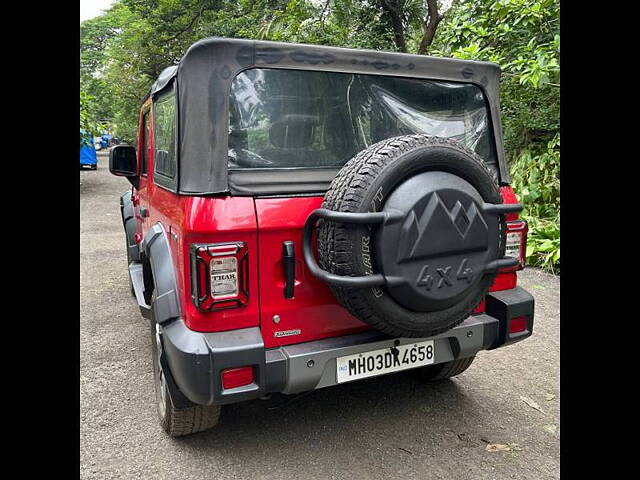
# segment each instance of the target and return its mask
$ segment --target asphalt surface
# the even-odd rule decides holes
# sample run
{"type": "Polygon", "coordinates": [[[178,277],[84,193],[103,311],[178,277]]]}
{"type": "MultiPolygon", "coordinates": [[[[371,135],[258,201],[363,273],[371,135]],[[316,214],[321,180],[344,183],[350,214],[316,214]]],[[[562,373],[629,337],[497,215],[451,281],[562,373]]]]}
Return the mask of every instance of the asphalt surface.
{"type": "Polygon", "coordinates": [[[536,297],[534,336],[523,342],[491,352],[481,352],[469,370],[452,380],[434,384],[422,384],[409,371],[323,389],[296,397],[283,395],[227,406],[216,429],[176,440],[166,436],[157,423],[154,398],[149,329],[130,294],[127,280],[125,242],[120,216],[118,196],[130,186],[126,179],[109,175],[107,157],[99,153],[99,170],[80,172],[81,236],[80,261],[81,292],[80,353],[80,478],[261,479],[425,479],[559,479],[559,278],[531,268],[520,274],[519,283],[536,297]]]}

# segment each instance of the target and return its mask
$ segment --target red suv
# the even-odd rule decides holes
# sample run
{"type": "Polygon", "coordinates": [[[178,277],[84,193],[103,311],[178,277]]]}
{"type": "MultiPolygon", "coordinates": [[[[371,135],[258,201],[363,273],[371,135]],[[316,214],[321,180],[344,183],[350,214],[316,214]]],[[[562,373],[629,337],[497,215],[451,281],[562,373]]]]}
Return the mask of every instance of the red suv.
{"type": "Polygon", "coordinates": [[[134,187],[121,197],[131,288],[143,315],[150,320],[158,410],[163,428],[173,437],[207,429],[217,424],[222,405],[262,397],[272,392],[292,394],[408,369],[429,380],[453,377],[468,368],[479,350],[492,350],[531,336],[533,324],[533,297],[516,284],[516,272],[524,267],[527,224],[517,218],[521,208],[512,190],[503,150],[498,91],[500,70],[495,64],[396,53],[209,37],[192,45],[177,65],[163,71],[142,104],[137,147],[118,145],[110,153],[110,172],[127,177],[134,187]]]}

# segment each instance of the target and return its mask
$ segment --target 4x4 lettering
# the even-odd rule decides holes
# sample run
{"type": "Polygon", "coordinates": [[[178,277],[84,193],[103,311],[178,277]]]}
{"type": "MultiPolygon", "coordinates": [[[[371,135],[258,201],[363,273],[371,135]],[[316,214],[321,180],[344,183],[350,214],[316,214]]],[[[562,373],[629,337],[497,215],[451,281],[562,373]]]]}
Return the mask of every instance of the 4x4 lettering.
{"type": "Polygon", "coordinates": [[[449,286],[452,286],[451,279],[450,281],[449,275],[451,271],[452,267],[448,266],[449,267],[441,268],[437,268],[436,270],[440,276],[442,278],[440,278],[438,283],[437,288],[441,288],[445,283],[449,286]]]}
{"type": "Polygon", "coordinates": [[[462,261],[458,269],[456,278],[459,280],[465,280],[469,283],[471,283],[473,279],[473,271],[471,267],[466,267],[467,263],[467,259],[465,257],[462,261]]]}
{"type": "Polygon", "coordinates": [[[434,281],[432,276],[428,273],[429,265],[424,265],[420,272],[418,279],[418,286],[425,287],[426,290],[431,290],[434,281]]]}

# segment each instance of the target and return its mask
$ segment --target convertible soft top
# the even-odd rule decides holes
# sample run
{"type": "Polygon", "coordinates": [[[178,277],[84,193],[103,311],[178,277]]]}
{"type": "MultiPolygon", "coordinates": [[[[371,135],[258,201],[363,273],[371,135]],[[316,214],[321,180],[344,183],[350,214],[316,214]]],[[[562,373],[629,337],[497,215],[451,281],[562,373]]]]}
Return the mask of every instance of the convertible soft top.
{"type": "Polygon", "coordinates": [[[273,195],[289,193],[317,193],[325,191],[339,169],[333,168],[296,169],[287,171],[269,170],[228,171],[227,161],[229,122],[228,107],[231,82],[241,71],[255,67],[382,75],[470,83],[482,88],[488,102],[502,184],[510,182],[504,155],[499,110],[499,66],[492,63],[380,51],[213,37],[198,41],[190,47],[177,65],[166,68],[152,86],[150,94],[155,97],[171,89],[176,92],[178,117],[177,128],[178,179],[177,189],[181,194],[195,195],[229,193],[237,195],[273,195]]]}

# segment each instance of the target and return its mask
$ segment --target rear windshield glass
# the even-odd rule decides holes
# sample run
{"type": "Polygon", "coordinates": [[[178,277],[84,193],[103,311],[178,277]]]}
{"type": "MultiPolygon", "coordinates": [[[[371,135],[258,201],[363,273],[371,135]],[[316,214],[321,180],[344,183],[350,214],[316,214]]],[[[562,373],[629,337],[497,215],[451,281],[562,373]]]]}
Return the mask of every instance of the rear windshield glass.
{"type": "Polygon", "coordinates": [[[230,99],[229,145],[228,160],[230,169],[267,168],[307,168],[340,167],[361,150],[376,142],[395,136],[418,133],[451,138],[459,141],[477,153],[489,164],[495,167],[496,157],[485,98],[481,90],[476,85],[384,76],[275,69],[250,69],[239,74],[232,83],[230,99]]]}

